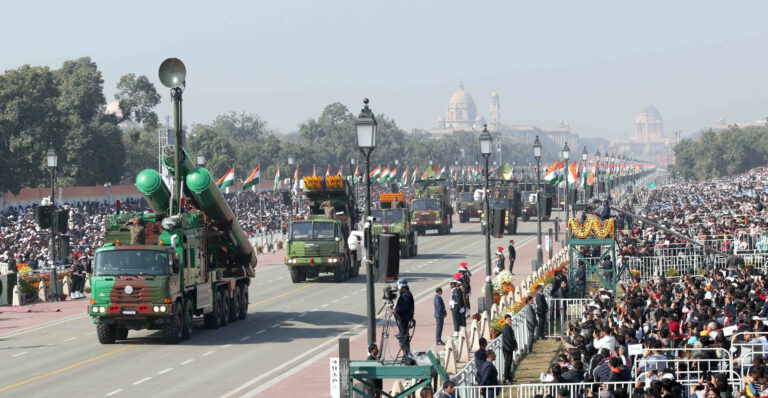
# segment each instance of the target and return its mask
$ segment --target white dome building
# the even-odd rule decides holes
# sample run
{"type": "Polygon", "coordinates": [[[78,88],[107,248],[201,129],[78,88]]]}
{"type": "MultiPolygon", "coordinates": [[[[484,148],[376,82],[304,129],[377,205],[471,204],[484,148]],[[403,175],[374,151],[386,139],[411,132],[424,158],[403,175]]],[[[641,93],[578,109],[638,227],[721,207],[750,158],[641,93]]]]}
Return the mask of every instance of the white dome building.
{"type": "Polygon", "coordinates": [[[465,91],[461,82],[458,90],[453,93],[449,101],[447,114],[445,120],[445,128],[457,130],[466,130],[471,131],[476,118],[476,106],[470,94],[465,91]]]}

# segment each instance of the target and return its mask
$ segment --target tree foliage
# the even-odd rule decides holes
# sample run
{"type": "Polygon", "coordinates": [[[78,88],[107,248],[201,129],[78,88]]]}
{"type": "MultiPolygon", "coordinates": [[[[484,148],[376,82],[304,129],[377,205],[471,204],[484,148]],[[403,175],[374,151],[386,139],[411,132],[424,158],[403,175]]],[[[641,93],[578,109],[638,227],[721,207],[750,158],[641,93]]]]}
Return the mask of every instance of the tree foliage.
{"type": "Polygon", "coordinates": [[[728,129],[717,132],[711,129],[702,133],[698,139],[684,139],[674,148],[676,163],[669,168],[675,176],[686,179],[704,179],[720,177],[740,173],[755,167],[764,166],[768,161],[768,128],[762,127],[751,127],[741,128],[733,126],[728,129]]]}

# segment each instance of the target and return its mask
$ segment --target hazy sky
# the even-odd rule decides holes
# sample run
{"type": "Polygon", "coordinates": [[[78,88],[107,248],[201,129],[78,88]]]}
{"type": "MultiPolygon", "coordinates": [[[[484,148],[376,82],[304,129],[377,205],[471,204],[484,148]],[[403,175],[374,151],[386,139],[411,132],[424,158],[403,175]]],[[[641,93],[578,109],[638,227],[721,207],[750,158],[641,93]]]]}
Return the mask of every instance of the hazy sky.
{"type": "Polygon", "coordinates": [[[402,128],[431,128],[445,111],[448,100],[462,77],[481,114],[488,115],[488,96],[493,89],[500,91],[502,122],[553,127],[563,118],[582,136],[611,136],[632,132],[635,114],[648,103],[648,93],[664,118],[666,135],[681,129],[684,135],[714,124],[721,115],[729,122],[763,120],[768,114],[768,2],[676,1],[537,2],[425,1],[282,1],[130,2],[8,2],[3,5],[3,22],[0,26],[0,69],[13,69],[25,63],[58,67],[66,59],[90,55],[104,74],[106,96],[111,100],[118,77],[125,73],[148,74],[164,97],[157,110],[161,120],[170,112],[167,90],[157,80],[157,68],[164,58],[174,56],[184,60],[188,70],[184,114],[186,123],[207,122],[220,113],[237,110],[258,114],[279,132],[292,132],[305,119],[318,116],[325,105],[339,100],[357,114],[363,97],[370,97],[373,111],[393,117],[402,128]]]}

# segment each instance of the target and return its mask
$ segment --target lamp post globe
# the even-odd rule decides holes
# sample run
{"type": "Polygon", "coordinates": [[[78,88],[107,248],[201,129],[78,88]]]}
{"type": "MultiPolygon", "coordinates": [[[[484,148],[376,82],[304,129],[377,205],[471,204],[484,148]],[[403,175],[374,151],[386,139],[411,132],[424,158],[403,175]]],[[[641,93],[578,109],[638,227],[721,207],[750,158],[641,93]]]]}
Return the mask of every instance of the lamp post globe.
{"type": "MultiPolygon", "coordinates": [[[[356,120],[356,127],[358,143],[358,147],[365,157],[366,181],[366,196],[364,225],[367,221],[371,210],[371,195],[370,168],[370,154],[375,149],[376,139],[377,123],[374,115],[372,111],[369,107],[369,98],[364,98],[364,107],[361,111],[356,120]]],[[[368,344],[374,344],[376,341],[375,333],[376,329],[375,312],[375,304],[373,278],[373,262],[368,250],[366,250],[366,296],[368,344]]],[[[366,249],[371,242],[370,235],[370,227],[365,232],[366,249]]]]}
{"type": "Polygon", "coordinates": [[[205,156],[202,151],[198,151],[196,158],[197,164],[198,166],[202,166],[204,165],[206,160],[205,156]]]}

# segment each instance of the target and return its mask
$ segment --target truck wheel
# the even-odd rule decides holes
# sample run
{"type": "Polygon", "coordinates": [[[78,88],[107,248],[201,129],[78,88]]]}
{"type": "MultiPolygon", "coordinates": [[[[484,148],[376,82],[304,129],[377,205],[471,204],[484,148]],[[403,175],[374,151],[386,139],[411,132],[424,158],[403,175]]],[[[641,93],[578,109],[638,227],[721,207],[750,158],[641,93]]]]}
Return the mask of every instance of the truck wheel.
{"type": "Polygon", "coordinates": [[[98,339],[101,344],[113,344],[115,341],[115,325],[101,324],[97,324],[97,333],[98,339]]]}
{"type": "Polygon", "coordinates": [[[299,283],[305,280],[306,278],[306,273],[304,268],[303,267],[299,267],[293,266],[294,267],[290,267],[290,269],[291,279],[293,283],[299,283]]]}
{"type": "Polygon", "coordinates": [[[212,311],[204,316],[204,323],[207,328],[212,329],[216,329],[220,326],[221,308],[220,294],[214,292],[214,298],[213,307],[212,311]]]}
{"type": "Polygon", "coordinates": [[[123,340],[127,339],[129,331],[126,327],[117,327],[116,329],[115,336],[115,340],[123,340]]]}
{"type": "Polygon", "coordinates": [[[182,340],[190,339],[193,333],[194,326],[193,321],[193,316],[194,310],[192,300],[188,298],[185,301],[183,311],[184,309],[184,324],[182,334],[182,340]]]}
{"type": "Polygon", "coordinates": [[[241,299],[240,294],[241,296],[240,288],[236,287],[233,293],[229,314],[229,322],[236,322],[239,318],[241,299]]]}
{"type": "Polygon", "coordinates": [[[245,284],[242,288],[243,288],[241,292],[241,302],[239,315],[239,319],[244,320],[242,319],[246,319],[249,301],[248,292],[248,288],[245,284]]]}
{"type": "Polygon", "coordinates": [[[165,342],[169,344],[175,344],[181,341],[183,330],[183,307],[179,301],[173,304],[173,312],[171,316],[163,326],[162,331],[165,342]]]}
{"type": "Polygon", "coordinates": [[[334,268],[333,274],[334,282],[342,282],[344,279],[344,272],[343,265],[339,265],[335,267],[334,268]]]}
{"type": "Polygon", "coordinates": [[[227,293],[227,289],[221,289],[219,292],[221,305],[221,309],[220,326],[224,327],[228,324],[229,320],[229,316],[230,300],[227,293]]]}

